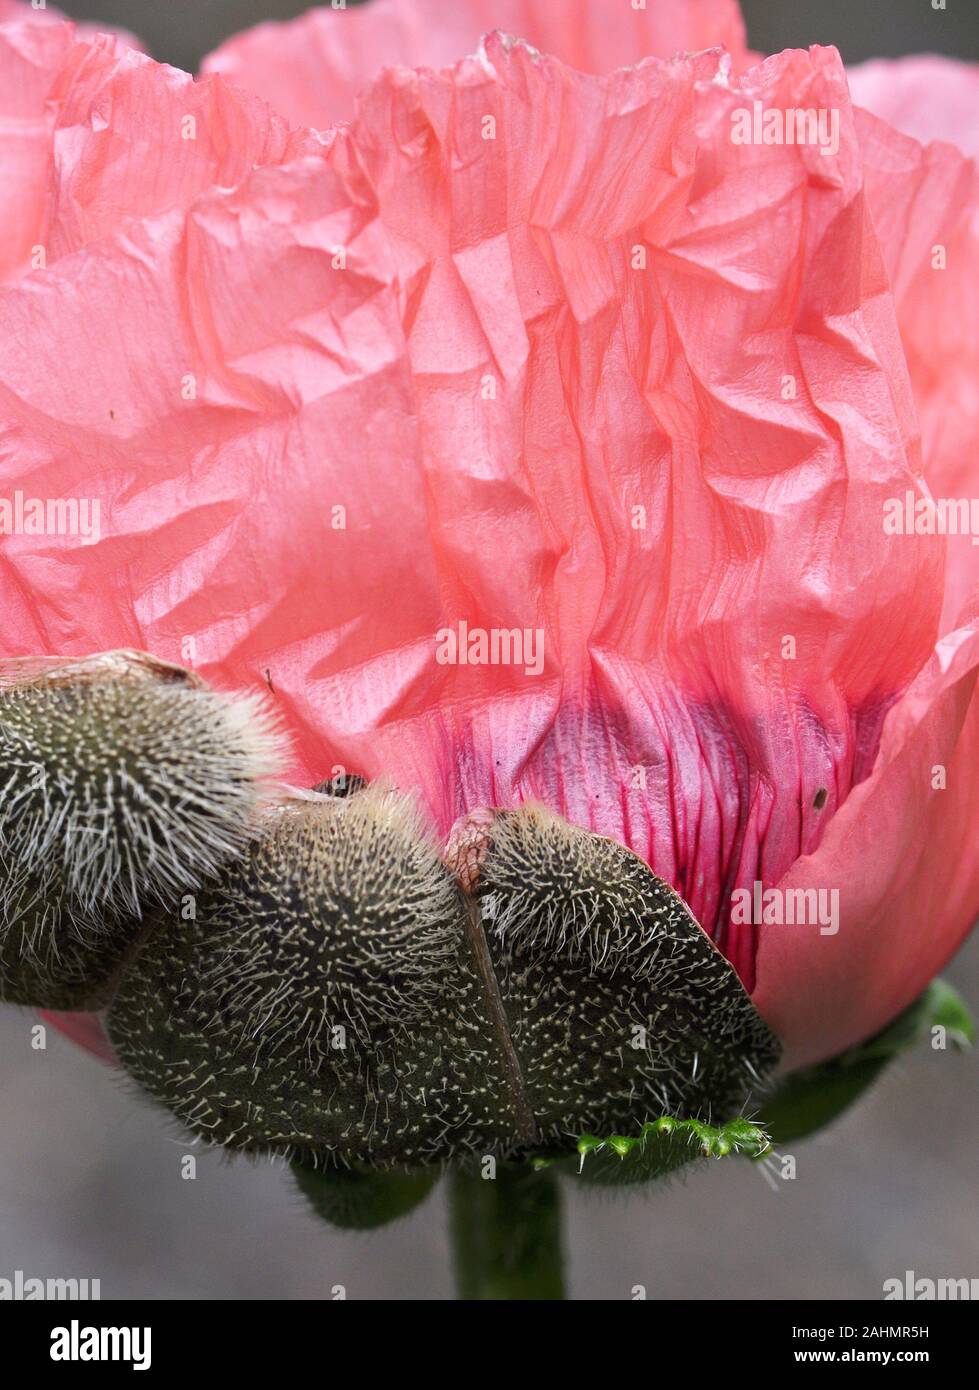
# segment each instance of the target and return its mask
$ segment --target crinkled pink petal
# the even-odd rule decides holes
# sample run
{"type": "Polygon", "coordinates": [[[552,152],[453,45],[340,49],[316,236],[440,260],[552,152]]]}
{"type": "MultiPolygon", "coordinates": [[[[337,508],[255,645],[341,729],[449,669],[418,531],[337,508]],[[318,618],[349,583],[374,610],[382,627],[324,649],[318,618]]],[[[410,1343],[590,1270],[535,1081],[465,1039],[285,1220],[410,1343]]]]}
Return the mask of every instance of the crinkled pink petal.
{"type": "Polygon", "coordinates": [[[574,821],[628,843],[681,892],[751,986],[760,929],[729,920],[734,888],[780,881],[800,854],[810,854],[874,761],[882,720],[930,658],[938,632],[945,547],[929,537],[888,538],[880,522],[885,498],[920,489],[916,424],[885,272],[869,215],[842,67],[834,50],[786,53],[731,84],[716,53],[591,78],[494,36],[481,54],[444,73],[389,72],[366,92],[357,121],[324,149],[130,221],[0,294],[0,495],[97,498],[103,510],[98,543],[17,534],[3,541],[0,650],[70,653],[121,645],[146,647],[233,686],[269,685],[298,738],[299,776],[317,781],[338,765],[417,788],[442,833],[468,809],[539,796],[574,821]],[[757,97],[772,105],[840,108],[840,150],[734,144],[731,113],[757,97]],[[437,633],[467,628],[532,634],[522,662],[439,664],[437,633]],[[533,636],[543,633],[542,668],[535,673],[533,636]]]}
{"type": "Polygon", "coordinates": [[[0,283],[28,269],[40,238],[50,171],[53,114],[47,107],[47,97],[75,40],[70,27],[19,23],[0,25],[0,283]]]}
{"type": "Polygon", "coordinates": [[[256,165],[285,162],[307,149],[323,148],[314,135],[293,132],[256,97],[228,86],[219,76],[197,82],[185,73],[160,65],[104,36],[92,42],[78,40],[70,25],[0,24],[0,170],[8,177],[0,182],[0,280],[47,264],[98,239],[129,220],[190,204],[200,193],[216,185],[233,185],[256,165]]]}
{"type": "Polygon", "coordinates": [[[57,111],[54,133],[54,157],[45,234],[50,261],[94,242],[130,219],[144,218],[175,207],[187,207],[201,193],[214,186],[234,186],[256,165],[284,163],[305,151],[323,148],[312,134],[291,131],[258,97],[231,87],[219,76],[197,81],[177,69],[157,64],[140,53],[93,46],[74,50],[49,97],[57,111]]]}
{"type": "Polygon", "coordinates": [[[737,0],[652,0],[641,10],[622,0],[372,0],[366,5],[340,10],[323,6],[287,23],[266,23],[231,39],[204,61],[204,71],[215,71],[261,95],[277,110],[296,124],[323,127],[353,117],[356,96],[385,65],[442,67],[474,52],[483,33],[499,28],[587,73],[607,73],[650,56],[668,57],[721,45],[728,49],[739,68],[747,63],[745,32],[737,0]]]}
{"type": "Polygon", "coordinates": [[[72,1041],[102,1061],[110,1065],[119,1065],[118,1060],[104,1029],[101,1014],[91,1013],[41,1011],[41,1017],[72,1041]]]}
{"type": "Polygon", "coordinates": [[[927,55],[891,60],[875,60],[850,68],[848,73],[851,96],[855,105],[865,108],[900,131],[923,143],[939,140],[953,144],[969,157],[979,157],[979,64],[961,62],[945,57],[927,55]]]}
{"type": "MultiPolygon", "coordinates": [[[[863,155],[867,193],[892,285],[921,428],[925,474],[933,497],[979,510],[970,500],[979,497],[979,173],[977,164],[944,143],[923,147],[862,110],[857,112],[857,128],[863,155]]],[[[948,539],[948,571],[943,630],[950,629],[975,593],[979,577],[979,547],[967,531],[948,539]]]]}
{"type": "Polygon", "coordinates": [[[786,1046],[784,1061],[791,1068],[827,1058],[883,1027],[932,980],[973,925],[979,905],[976,832],[979,825],[979,702],[975,692],[979,652],[978,618],[941,641],[931,661],[887,720],[874,775],[851,792],[814,854],[800,858],[779,885],[781,891],[839,891],[841,925],[837,935],[798,925],[778,925],[761,932],[754,1003],[786,1046]]]}
{"type": "MultiPolygon", "coordinates": [[[[968,531],[948,538],[943,637],[931,662],[888,718],[874,774],[851,793],[815,853],[798,860],[780,886],[783,890],[840,891],[840,933],[821,935],[809,927],[778,926],[762,933],[757,960],[756,1003],[787,1045],[786,1062],[797,1066],[832,1055],[886,1023],[935,975],[971,928],[979,909],[979,701],[974,695],[979,634],[975,620],[955,628],[976,607],[979,551],[968,531]]],[[[925,471],[933,498],[970,503],[979,490],[979,168],[947,143],[923,147],[863,110],[855,116],[863,155],[867,194],[889,272],[922,429],[925,471]]],[[[926,61],[934,111],[945,110],[941,60],[926,61]]],[[[850,76],[858,100],[869,97],[850,76]]],[[[894,65],[867,65],[878,73],[894,65]]]]}

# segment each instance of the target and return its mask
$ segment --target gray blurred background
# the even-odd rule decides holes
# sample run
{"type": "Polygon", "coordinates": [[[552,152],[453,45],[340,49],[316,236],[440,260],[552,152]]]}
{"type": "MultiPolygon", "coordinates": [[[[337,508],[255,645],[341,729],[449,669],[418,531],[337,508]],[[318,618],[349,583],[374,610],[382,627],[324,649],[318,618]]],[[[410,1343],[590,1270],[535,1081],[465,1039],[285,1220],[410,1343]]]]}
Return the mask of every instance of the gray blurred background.
{"type": "MultiPolygon", "coordinates": [[[[19,1269],[32,1276],[101,1278],[103,1296],[155,1299],[318,1299],[342,1283],[351,1299],[441,1299],[453,1296],[441,1193],[407,1221],[372,1236],[342,1236],[309,1217],[285,1170],[200,1154],[195,1181],[181,1179],[181,1160],[189,1150],[177,1131],[121,1079],[51,1032],[46,1052],[31,1049],[31,1014],[0,1007],[0,1279],[19,1269]]],[[[894,1066],[870,1098],[823,1135],[794,1147],[798,1177],[771,1185],[760,1168],[740,1159],[713,1163],[691,1177],[637,1196],[597,1196],[566,1187],[571,1293],[577,1299],[628,1299],[635,1284],[645,1284],[649,1297],[709,1299],[879,1299],[886,1277],[979,1277],[979,1238],[975,1218],[979,1116],[973,1060],[924,1048],[894,1066]]],[[[847,61],[926,50],[979,59],[979,6],[972,0],[951,0],[944,14],[923,0],[744,0],[751,43],[766,51],[816,42],[837,44],[847,61]]],[[[71,16],[127,26],[140,34],[156,57],[189,68],[228,34],[264,18],[292,16],[308,7],[299,0],[61,0],[71,16]]],[[[947,973],[974,1005],[979,999],[979,939],[974,939],[947,973]]]]}

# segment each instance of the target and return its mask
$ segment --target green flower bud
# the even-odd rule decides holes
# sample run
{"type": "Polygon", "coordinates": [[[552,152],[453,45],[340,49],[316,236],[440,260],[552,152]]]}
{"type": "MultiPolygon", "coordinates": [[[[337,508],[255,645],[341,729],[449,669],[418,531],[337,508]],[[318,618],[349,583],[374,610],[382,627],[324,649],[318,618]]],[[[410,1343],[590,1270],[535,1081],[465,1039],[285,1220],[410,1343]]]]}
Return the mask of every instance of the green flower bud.
{"type": "Polygon", "coordinates": [[[574,827],[542,806],[528,806],[498,814],[484,837],[475,884],[496,976],[500,982],[530,1104],[543,1137],[556,1144],[569,1133],[609,1132],[659,1114],[731,1116],[739,1110],[749,1090],[776,1062],[780,1047],[755,1009],[732,966],[714,946],[677,893],[656,877],[639,857],[615,841],[574,827]]]}
{"type": "Polygon", "coordinates": [[[733,971],[673,891],[623,846],[577,829],[540,808],[478,816],[452,840],[447,870],[404,797],[374,786],[344,800],[302,800],[274,812],[264,839],[201,895],[193,922],[170,916],[127,964],[109,1015],[109,1035],[130,1074],[196,1134],[234,1149],[282,1152],[304,1163],[375,1169],[430,1164],[464,1156],[566,1153],[570,1135],[627,1131],[652,1114],[737,1114],[751,1087],[777,1060],[778,1048],[733,971]]]}
{"type": "Polygon", "coordinates": [[[480,980],[466,940],[462,896],[406,799],[375,786],[345,799],[299,800],[270,814],[267,835],[198,898],[194,921],[171,915],[127,966],[108,1017],[109,1034],[126,1069],[195,1133],[232,1148],[332,1156],[341,1164],[413,1164],[430,1162],[470,1142],[488,1149],[515,1124],[480,980]]]}
{"type": "Polygon", "coordinates": [[[119,652],[77,661],[6,662],[0,668],[0,999],[62,1010],[91,1007],[105,1001],[123,956],[139,935],[144,911],[193,889],[243,847],[254,825],[260,780],[276,769],[279,743],[263,707],[252,696],[229,698],[212,691],[190,673],[136,653],[119,652]]]}

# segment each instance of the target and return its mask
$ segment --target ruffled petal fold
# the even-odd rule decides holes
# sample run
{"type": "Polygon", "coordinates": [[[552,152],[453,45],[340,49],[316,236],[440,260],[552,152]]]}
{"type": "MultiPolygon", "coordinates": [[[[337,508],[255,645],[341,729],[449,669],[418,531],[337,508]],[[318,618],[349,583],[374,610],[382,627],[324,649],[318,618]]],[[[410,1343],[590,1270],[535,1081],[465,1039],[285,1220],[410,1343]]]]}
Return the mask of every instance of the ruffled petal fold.
{"type": "Polygon", "coordinates": [[[43,250],[40,243],[52,155],[53,114],[47,106],[48,95],[75,41],[71,27],[0,22],[0,234],[0,283],[28,270],[43,250]]]}
{"type": "Polygon", "coordinates": [[[747,62],[745,31],[737,0],[650,0],[643,8],[604,0],[390,0],[372,0],[368,5],[341,10],[321,6],[287,23],[266,23],[231,38],[204,62],[204,71],[217,72],[263,97],[294,124],[320,128],[353,118],[357,94],[386,66],[441,68],[475,52],[482,35],[498,28],[583,71],[604,74],[654,55],[665,58],[718,46],[726,47],[739,67],[747,62]]]}
{"type": "Polygon", "coordinates": [[[311,133],[293,132],[256,97],[230,87],[218,76],[199,81],[178,70],[158,64],[109,36],[83,38],[72,26],[28,23],[0,26],[0,169],[0,216],[5,233],[0,251],[0,280],[47,267],[62,256],[96,241],[126,222],[190,204],[196,196],[218,185],[232,186],[257,165],[283,162],[322,144],[311,133]]]}
{"type": "Polygon", "coordinates": [[[922,146],[864,111],[855,112],[869,203],[891,283],[921,431],[925,476],[933,499],[950,511],[952,534],[948,535],[946,595],[942,626],[946,632],[957,624],[964,606],[974,599],[979,574],[979,444],[979,198],[979,165],[944,142],[922,146]]]}

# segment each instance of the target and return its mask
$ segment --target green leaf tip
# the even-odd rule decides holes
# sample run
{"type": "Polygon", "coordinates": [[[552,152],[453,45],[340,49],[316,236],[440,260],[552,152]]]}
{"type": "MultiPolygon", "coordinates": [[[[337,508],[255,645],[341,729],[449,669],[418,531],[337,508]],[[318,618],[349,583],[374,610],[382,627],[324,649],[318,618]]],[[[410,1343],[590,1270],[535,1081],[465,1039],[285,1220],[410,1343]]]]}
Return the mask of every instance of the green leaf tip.
{"type": "Polygon", "coordinates": [[[957,991],[942,979],[933,981],[925,997],[928,1001],[930,1014],[928,1026],[932,1028],[939,1026],[944,1027],[949,1042],[959,1051],[968,1051],[974,1046],[976,1038],[976,1027],[968,1007],[957,991]]]}

